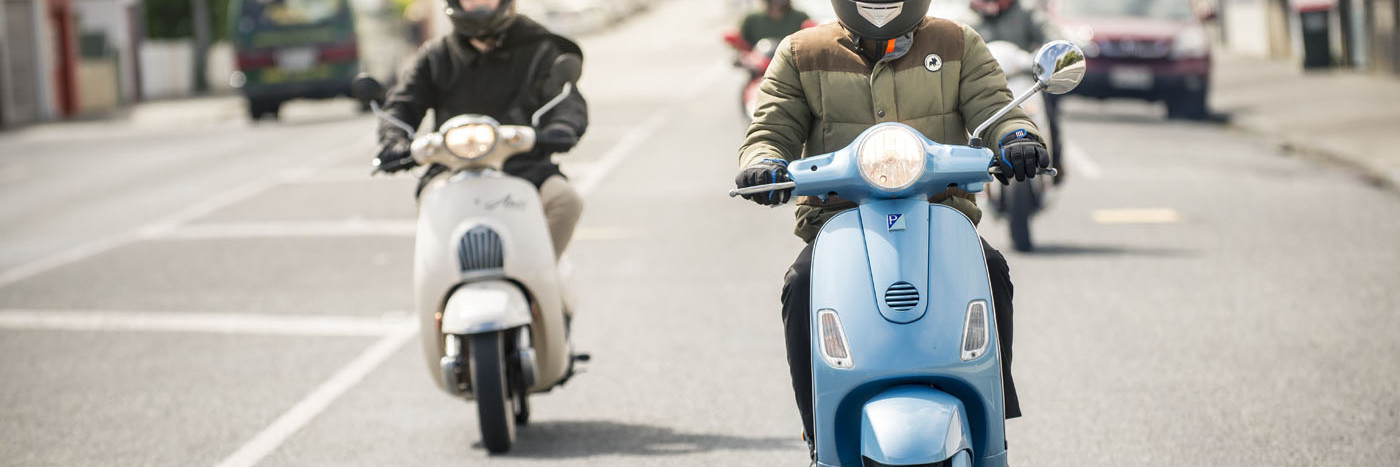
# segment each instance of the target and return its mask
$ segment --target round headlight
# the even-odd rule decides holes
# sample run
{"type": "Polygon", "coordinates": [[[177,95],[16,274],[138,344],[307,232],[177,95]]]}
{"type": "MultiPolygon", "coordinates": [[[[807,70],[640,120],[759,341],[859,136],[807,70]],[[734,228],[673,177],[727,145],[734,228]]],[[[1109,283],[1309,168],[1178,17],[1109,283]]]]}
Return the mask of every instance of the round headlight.
{"type": "Polygon", "coordinates": [[[475,123],[457,127],[445,132],[444,136],[444,145],[452,154],[465,159],[475,159],[489,154],[495,146],[497,141],[497,131],[492,125],[483,123],[475,123]]]}
{"type": "Polygon", "coordinates": [[[891,126],[873,132],[863,141],[858,150],[858,164],[860,172],[866,181],[882,189],[893,191],[909,187],[922,176],[925,169],[925,150],[919,137],[906,127],[891,126]]]}

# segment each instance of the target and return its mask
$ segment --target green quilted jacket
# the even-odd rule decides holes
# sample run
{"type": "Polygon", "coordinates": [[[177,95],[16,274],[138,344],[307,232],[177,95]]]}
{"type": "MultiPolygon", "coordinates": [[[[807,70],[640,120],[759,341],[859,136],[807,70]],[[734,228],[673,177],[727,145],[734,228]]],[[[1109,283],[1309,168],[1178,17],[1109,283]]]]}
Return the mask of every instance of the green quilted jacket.
{"type": "MultiPolygon", "coordinates": [[[[862,57],[855,37],[836,22],[804,30],[784,39],[761,84],[755,114],[740,153],[741,169],[768,158],[788,160],[829,153],[849,145],[862,131],[880,122],[906,123],[938,143],[961,145],[968,143],[969,132],[1013,100],[1004,75],[980,36],[970,27],[944,19],[927,18],[913,32],[888,44],[883,58],[873,64],[862,57]]],[[[808,243],[814,239],[821,226],[834,215],[856,204],[834,197],[825,201],[812,197],[798,198],[796,234],[808,243]]],[[[1040,135],[1024,112],[1015,108],[994,125],[984,139],[994,144],[1001,136],[1021,128],[1040,135]]],[[[954,189],[935,196],[929,201],[951,205],[977,223],[982,215],[970,194],[954,189]]]]}

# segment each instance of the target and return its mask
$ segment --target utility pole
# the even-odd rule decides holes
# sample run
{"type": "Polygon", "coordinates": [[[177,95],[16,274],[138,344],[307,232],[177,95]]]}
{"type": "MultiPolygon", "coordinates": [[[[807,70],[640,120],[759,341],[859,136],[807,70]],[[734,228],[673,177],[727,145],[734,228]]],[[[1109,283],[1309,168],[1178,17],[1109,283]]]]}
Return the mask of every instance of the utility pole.
{"type": "Polygon", "coordinates": [[[209,85],[207,81],[208,55],[211,39],[211,31],[210,18],[207,0],[190,0],[192,8],[192,19],[194,38],[194,68],[193,85],[195,93],[200,94],[208,93],[209,85]]]}

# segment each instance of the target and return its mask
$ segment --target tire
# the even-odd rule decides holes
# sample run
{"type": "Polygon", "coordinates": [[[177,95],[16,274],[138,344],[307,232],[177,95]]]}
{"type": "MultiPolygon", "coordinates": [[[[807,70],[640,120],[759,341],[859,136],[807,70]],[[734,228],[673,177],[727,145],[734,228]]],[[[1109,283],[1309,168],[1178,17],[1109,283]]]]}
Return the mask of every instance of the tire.
{"type": "Polygon", "coordinates": [[[249,99],[246,104],[250,121],[257,123],[266,112],[264,102],[257,100],[249,99]]]}
{"type": "Polygon", "coordinates": [[[1205,89],[1197,92],[1184,94],[1173,98],[1167,101],[1168,118],[1194,120],[1203,120],[1208,117],[1208,113],[1206,100],[1207,94],[1205,89]]]}
{"type": "Polygon", "coordinates": [[[1036,208],[1035,194],[1031,185],[1031,181],[1015,182],[1003,189],[1003,193],[1006,198],[1007,206],[1007,215],[1013,247],[1020,252],[1028,252],[1033,250],[1033,246],[1030,223],[1031,218],[1036,208]]]}
{"type": "Polygon", "coordinates": [[[516,423],[515,399],[512,394],[512,385],[508,378],[506,344],[503,331],[469,336],[472,386],[478,411],[478,418],[483,444],[490,453],[503,453],[510,450],[515,439],[516,423]]]}
{"type": "Polygon", "coordinates": [[[259,100],[249,99],[247,103],[250,121],[258,122],[265,116],[269,116],[274,120],[278,119],[281,103],[280,101],[266,100],[259,100]]]}

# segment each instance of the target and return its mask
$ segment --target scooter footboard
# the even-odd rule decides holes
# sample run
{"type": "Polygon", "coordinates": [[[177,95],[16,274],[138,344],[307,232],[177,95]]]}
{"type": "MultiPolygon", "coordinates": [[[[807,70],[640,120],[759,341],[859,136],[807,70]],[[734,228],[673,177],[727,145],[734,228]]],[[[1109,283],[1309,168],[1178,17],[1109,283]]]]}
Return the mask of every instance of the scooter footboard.
{"type": "Polygon", "coordinates": [[[882,465],[917,465],[932,464],[950,459],[960,452],[971,452],[972,446],[969,424],[963,402],[955,397],[927,386],[910,385],[896,387],[884,392],[869,400],[862,409],[861,424],[861,448],[863,457],[882,465]]]}

